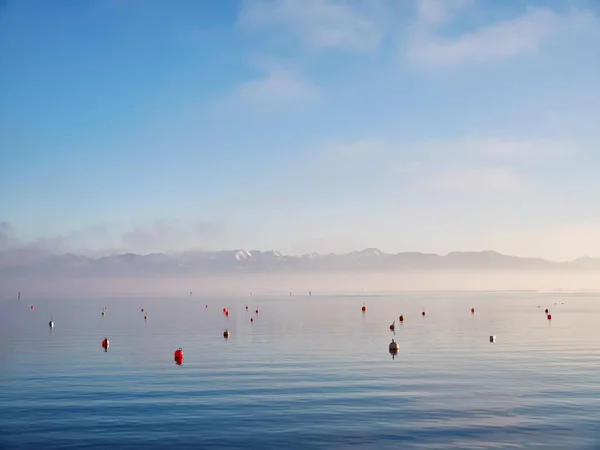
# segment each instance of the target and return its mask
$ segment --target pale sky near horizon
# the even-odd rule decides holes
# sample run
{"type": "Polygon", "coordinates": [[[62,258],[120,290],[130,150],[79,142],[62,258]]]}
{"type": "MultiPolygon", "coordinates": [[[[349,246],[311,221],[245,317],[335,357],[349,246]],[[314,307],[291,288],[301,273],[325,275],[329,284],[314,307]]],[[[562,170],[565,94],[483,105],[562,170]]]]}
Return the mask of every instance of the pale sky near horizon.
{"type": "Polygon", "coordinates": [[[600,153],[596,150],[600,129],[600,4],[594,0],[375,0],[165,1],[106,0],[49,2],[0,0],[0,247],[34,245],[62,252],[134,251],[141,252],[236,248],[285,251],[289,253],[342,252],[374,246],[386,252],[414,251],[435,252],[490,249],[509,254],[561,260],[600,255],[600,153]]]}

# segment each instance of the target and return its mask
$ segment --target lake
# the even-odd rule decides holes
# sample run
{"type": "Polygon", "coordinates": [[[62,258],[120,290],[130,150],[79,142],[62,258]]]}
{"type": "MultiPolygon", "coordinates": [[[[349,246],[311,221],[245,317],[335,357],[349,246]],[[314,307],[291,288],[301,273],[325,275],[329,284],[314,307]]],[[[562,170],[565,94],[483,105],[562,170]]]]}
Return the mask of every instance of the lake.
{"type": "Polygon", "coordinates": [[[292,449],[489,449],[493,448],[600,449],[600,303],[596,294],[484,293],[453,293],[327,296],[285,293],[280,297],[197,298],[60,300],[23,299],[0,301],[0,449],[151,449],[155,448],[292,449]],[[401,345],[395,358],[387,350],[392,337],[401,345]],[[185,357],[182,365],[175,364],[173,353],[182,346],[185,357]],[[106,336],[111,346],[105,353],[100,344],[106,336]],[[552,320],[548,321],[543,310],[550,307],[552,320]],[[395,337],[388,327],[396,319],[395,337]],[[226,328],[232,333],[228,340],[222,336],[226,328]],[[401,313],[406,319],[401,326],[397,319],[401,313]],[[229,308],[229,318],[222,313],[223,306],[229,308]],[[52,330],[48,325],[51,316],[56,324],[52,330]],[[497,335],[497,341],[490,344],[490,335],[497,335]],[[360,312],[364,301],[368,311],[360,312]]]}

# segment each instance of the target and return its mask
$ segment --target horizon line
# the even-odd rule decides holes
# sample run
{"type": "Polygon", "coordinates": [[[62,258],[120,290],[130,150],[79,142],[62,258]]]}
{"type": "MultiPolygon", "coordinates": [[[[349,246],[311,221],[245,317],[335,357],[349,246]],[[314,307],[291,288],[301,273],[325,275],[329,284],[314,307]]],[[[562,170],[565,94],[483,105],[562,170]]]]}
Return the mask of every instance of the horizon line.
{"type": "Polygon", "coordinates": [[[375,247],[369,247],[349,251],[341,253],[329,252],[287,253],[275,249],[261,250],[256,249],[248,250],[241,248],[234,248],[214,250],[186,250],[158,251],[143,253],[138,253],[134,251],[118,250],[111,253],[103,254],[103,251],[89,251],[89,255],[84,251],[79,252],[73,251],[67,251],[63,252],[42,248],[23,246],[1,249],[0,253],[15,251],[29,250],[45,252],[53,256],[69,256],[84,257],[90,259],[95,259],[106,258],[130,255],[145,257],[155,255],[175,256],[190,253],[202,253],[200,254],[244,252],[252,256],[252,253],[272,253],[279,257],[288,257],[301,258],[313,255],[322,257],[333,256],[345,256],[357,253],[365,253],[369,251],[376,252],[384,256],[394,256],[411,254],[438,257],[447,257],[454,254],[483,254],[488,253],[506,257],[529,260],[534,260],[558,263],[565,263],[574,262],[583,259],[599,259],[596,257],[591,257],[587,254],[568,260],[560,260],[544,258],[539,256],[522,256],[505,253],[490,249],[478,250],[454,250],[445,254],[430,252],[412,251],[387,252],[375,247]]]}

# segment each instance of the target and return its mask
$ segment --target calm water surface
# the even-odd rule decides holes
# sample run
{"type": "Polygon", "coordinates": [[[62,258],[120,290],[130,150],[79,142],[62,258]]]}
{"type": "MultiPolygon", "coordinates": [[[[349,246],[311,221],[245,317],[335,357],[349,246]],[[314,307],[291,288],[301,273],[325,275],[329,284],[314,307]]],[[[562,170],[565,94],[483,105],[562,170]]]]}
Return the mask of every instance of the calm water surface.
{"type": "Polygon", "coordinates": [[[501,448],[600,449],[600,304],[597,295],[498,293],[375,295],[371,296],[318,296],[272,297],[73,300],[11,300],[0,302],[0,449],[212,448],[295,449],[353,448],[360,449],[478,449],[501,448]],[[403,325],[396,324],[395,336],[401,350],[394,360],[387,347],[393,336],[388,327],[401,313],[406,317],[403,325]],[[186,361],[180,367],[173,362],[173,351],[183,346],[186,361]],[[104,336],[112,343],[106,353],[100,346],[104,336]],[[549,306],[553,317],[550,324],[542,311],[549,306]],[[222,338],[225,328],[232,332],[229,340],[222,338]],[[47,327],[51,316],[56,324],[52,331],[47,327]],[[144,321],[141,307],[147,309],[148,321],[144,321]],[[230,308],[229,319],[222,312],[222,307],[230,308]],[[495,344],[488,342],[491,334],[498,336],[495,344]],[[103,306],[107,306],[106,317],[100,316],[103,306]],[[368,312],[360,312],[364,300],[368,312]]]}

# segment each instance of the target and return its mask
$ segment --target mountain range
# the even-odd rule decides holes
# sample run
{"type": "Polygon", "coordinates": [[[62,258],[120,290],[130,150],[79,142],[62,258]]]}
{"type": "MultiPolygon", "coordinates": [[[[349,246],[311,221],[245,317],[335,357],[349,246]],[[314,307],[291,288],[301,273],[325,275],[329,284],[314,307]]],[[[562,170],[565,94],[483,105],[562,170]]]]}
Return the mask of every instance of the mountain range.
{"type": "Polygon", "coordinates": [[[153,253],[144,255],[129,253],[100,257],[92,257],[70,254],[59,255],[35,249],[17,249],[0,251],[0,276],[59,276],[64,275],[81,277],[114,276],[146,276],[292,272],[402,271],[443,269],[464,270],[538,270],[557,269],[590,270],[600,269],[600,258],[583,257],[569,262],[556,262],[538,258],[525,258],[501,254],[495,251],[453,252],[446,255],[411,252],[389,254],[374,248],[342,254],[324,254],[312,253],[299,256],[287,255],[277,251],[239,250],[230,250],[203,252],[187,252],[175,254],[153,253]]]}

